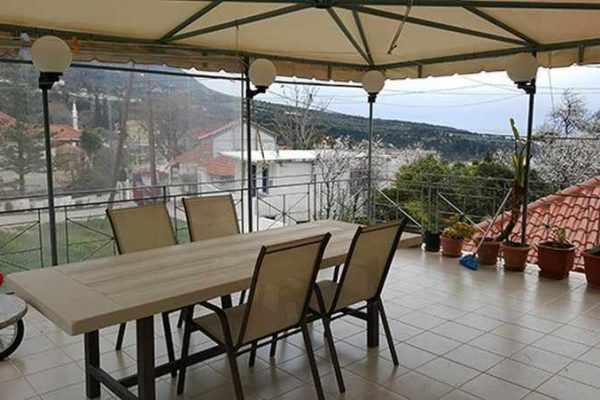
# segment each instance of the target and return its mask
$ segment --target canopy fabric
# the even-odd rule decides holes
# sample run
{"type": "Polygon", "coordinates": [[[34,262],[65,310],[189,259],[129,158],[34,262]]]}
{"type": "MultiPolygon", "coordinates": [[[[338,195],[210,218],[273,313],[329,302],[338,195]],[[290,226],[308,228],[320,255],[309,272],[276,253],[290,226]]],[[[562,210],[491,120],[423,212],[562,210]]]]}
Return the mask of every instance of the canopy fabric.
{"type": "Polygon", "coordinates": [[[600,62],[600,0],[295,0],[217,0],[211,1],[179,0],[114,0],[92,1],[58,0],[3,0],[0,15],[0,53],[14,53],[31,43],[22,39],[21,34],[28,33],[31,38],[45,34],[55,34],[69,40],[76,60],[112,62],[134,62],[140,64],[157,64],[216,71],[243,72],[246,59],[265,57],[275,61],[278,75],[341,81],[359,80],[366,69],[380,69],[390,79],[414,78],[504,70],[511,55],[524,52],[534,52],[542,66],[556,67],[600,62]]]}

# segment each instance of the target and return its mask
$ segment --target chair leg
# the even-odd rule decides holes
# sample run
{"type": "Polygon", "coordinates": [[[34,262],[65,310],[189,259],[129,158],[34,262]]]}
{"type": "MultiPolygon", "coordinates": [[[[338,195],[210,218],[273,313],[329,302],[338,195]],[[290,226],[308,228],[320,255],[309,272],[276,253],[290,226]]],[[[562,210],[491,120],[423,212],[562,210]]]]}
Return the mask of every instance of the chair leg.
{"type": "Polygon", "coordinates": [[[377,301],[377,305],[382,321],[382,323],[385,333],[392,359],[395,366],[399,366],[399,363],[394,343],[393,338],[385,312],[382,300],[380,297],[377,301]]]}
{"type": "Polygon", "coordinates": [[[190,314],[192,314],[191,309],[185,309],[185,318],[184,333],[182,345],[181,356],[181,365],[179,373],[177,388],[177,394],[180,395],[183,393],[185,384],[186,367],[186,363],[189,353],[190,340],[192,328],[192,318],[190,314]]]}
{"type": "Polygon", "coordinates": [[[338,266],[335,266],[333,274],[333,280],[334,282],[338,282],[340,269],[340,265],[336,265],[338,266]]]}
{"type": "Polygon", "coordinates": [[[244,304],[246,296],[246,290],[243,290],[240,295],[239,302],[238,304],[240,305],[244,304]]]}
{"type": "Polygon", "coordinates": [[[270,348],[269,356],[270,358],[274,358],[276,354],[276,349],[278,337],[278,334],[276,333],[272,335],[272,342],[270,348]]]}
{"type": "Polygon", "coordinates": [[[309,359],[309,363],[318,399],[321,400],[325,400],[325,398],[315,358],[310,337],[308,330],[305,323],[302,323],[301,328],[308,359],[309,359]]]}
{"type": "Polygon", "coordinates": [[[185,311],[183,308],[180,312],[177,324],[177,328],[180,329],[181,329],[183,325],[185,320],[185,316],[184,315],[185,311]]]}
{"type": "Polygon", "coordinates": [[[331,330],[329,317],[326,316],[322,316],[322,319],[325,332],[325,336],[335,373],[338,386],[340,393],[345,393],[345,385],[344,383],[340,365],[331,330]]]}
{"type": "Polygon", "coordinates": [[[243,400],[244,396],[238,367],[236,355],[234,350],[228,346],[227,347],[226,352],[230,368],[237,400],[243,400]]]}
{"type": "MultiPolygon", "coordinates": [[[[162,313],[163,328],[164,330],[166,345],[169,363],[173,363],[175,360],[175,355],[172,335],[170,321],[168,313],[164,312],[166,313],[162,313]]],[[[174,379],[177,375],[176,369],[171,370],[171,375],[174,379]]]]}
{"type": "Polygon", "coordinates": [[[126,328],[126,323],[121,323],[123,324],[120,324],[118,333],[117,338],[117,340],[115,348],[116,351],[120,351],[122,348],[124,337],[125,332],[126,328]]]}
{"type": "Polygon", "coordinates": [[[254,367],[256,358],[257,348],[257,341],[253,341],[251,345],[251,349],[249,359],[249,366],[250,368],[254,367]]]}

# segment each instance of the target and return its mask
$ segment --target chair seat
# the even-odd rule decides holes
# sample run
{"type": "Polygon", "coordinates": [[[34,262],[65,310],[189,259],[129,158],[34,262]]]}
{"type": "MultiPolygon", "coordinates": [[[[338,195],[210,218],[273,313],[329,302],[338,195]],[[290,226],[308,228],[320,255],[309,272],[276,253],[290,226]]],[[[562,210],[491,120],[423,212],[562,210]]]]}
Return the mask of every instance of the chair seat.
{"type": "MultiPolygon", "coordinates": [[[[222,326],[221,321],[215,312],[199,317],[193,320],[194,324],[203,331],[222,344],[226,344],[225,335],[222,326]]],[[[245,314],[246,304],[243,304],[235,307],[225,309],[224,312],[225,312],[230,329],[233,343],[238,341],[243,319],[245,314]]]]}
{"type": "MultiPolygon", "coordinates": [[[[329,311],[334,300],[335,295],[338,287],[339,286],[337,282],[330,280],[324,280],[322,281],[316,282],[322,294],[325,307],[326,311],[329,311]]],[[[313,292],[310,302],[309,307],[314,311],[320,311],[319,304],[315,293],[313,292]]]]}

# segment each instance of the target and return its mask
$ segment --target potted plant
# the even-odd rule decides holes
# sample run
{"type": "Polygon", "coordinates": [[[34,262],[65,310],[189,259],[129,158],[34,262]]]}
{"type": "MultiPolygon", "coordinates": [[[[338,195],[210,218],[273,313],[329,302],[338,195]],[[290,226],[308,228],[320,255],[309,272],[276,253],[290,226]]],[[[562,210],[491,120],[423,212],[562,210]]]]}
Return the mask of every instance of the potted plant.
{"type": "Polygon", "coordinates": [[[540,269],[540,275],[547,278],[560,280],[568,277],[569,273],[573,266],[575,255],[575,246],[567,240],[567,232],[565,228],[557,228],[552,230],[554,235],[554,239],[537,244],[538,252],[538,265],[540,269]]]}
{"type": "Polygon", "coordinates": [[[430,252],[439,252],[440,248],[441,238],[440,240],[441,233],[440,233],[438,220],[436,212],[430,212],[429,214],[425,211],[421,202],[417,201],[409,201],[403,206],[409,215],[421,224],[422,230],[422,235],[425,251],[430,252]]]}
{"type": "Polygon", "coordinates": [[[511,241],[509,238],[521,215],[521,211],[525,187],[525,179],[526,149],[528,144],[528,140],[521,137],[514,120],[511,117],[510,122],[514,139],[514,148],[512,158],[512,164],[514,171],[514,176],[511,189],[511,212],[509,221],[496,240],[502,243],[501,249],[504,260],[504,269],[508,271],[523,271],[525,268],[530,247],[527,243],[511,241]]]}
{"type": "Polygon", "coordinates": [[[453,216],[448,221],[448,225],[441,234],[442,254],[447,257],[460,257],[462,254],[462,250],[465,239],[470,239],[474,233],[474,229],[470,224],[463,222],[459,216],[453,216]]]}
{"type": "Polygon", "coordinates": [[[589,285],[595,287],[600,287],[600,246],[596,246],[583,252],[584,263],[585,271],[586,278],[589,285]]]}
{"type": "Polygon", "coordinates": [[[480,246],[477,252],[478,259],[482,265],[497,265],[498,258],[501,242],[494,238],[488,237],[483,238],[479,238],[478,242],[484,241],[480,245],[480,246]]]}

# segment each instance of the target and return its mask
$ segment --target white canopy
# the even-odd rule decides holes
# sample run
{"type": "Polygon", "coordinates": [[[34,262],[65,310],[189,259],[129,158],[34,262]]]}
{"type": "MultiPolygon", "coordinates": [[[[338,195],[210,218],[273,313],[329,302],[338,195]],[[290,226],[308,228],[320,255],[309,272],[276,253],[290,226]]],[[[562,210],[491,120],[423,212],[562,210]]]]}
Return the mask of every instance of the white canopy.
{"type": "Polygon", "coordinates": [[[381,69],[389,79],[425,77],[504,70],[510,55],[534,51],[541,65],[554,67],[600,62],[600,0],[515,0],[511,1],[487,0],[218,0],[211,1],[177,0],[113,0],[91,1],[65,0],[2,0],[0,13],[0,49],[10,53],[27,44],[19,35],[25,33],[34,36],[51,33],[69,39],[76,59],[161,64],[210,70],[243,71],[245,58],[267,57],[275,61],[279,76],[358,81],[366,69],[381,69]]]}

